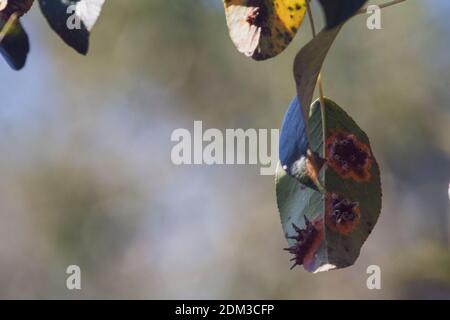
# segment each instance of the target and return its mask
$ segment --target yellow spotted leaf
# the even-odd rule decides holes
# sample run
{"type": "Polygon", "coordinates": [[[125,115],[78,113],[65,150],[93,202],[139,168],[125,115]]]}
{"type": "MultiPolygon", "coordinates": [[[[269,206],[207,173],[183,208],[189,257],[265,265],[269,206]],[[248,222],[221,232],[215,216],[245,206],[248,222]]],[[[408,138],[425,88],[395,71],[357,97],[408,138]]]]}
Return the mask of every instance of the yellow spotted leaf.
{"type": "Polygon", "coordinates": [[[273,57],[279,54],[287,47],[294,37],[304,18],[307,8],[305,0],[224,0],[224,4],[227,22],[231,38],[238,50],[248,56],[256,60],[265,60],[273,57]]]}

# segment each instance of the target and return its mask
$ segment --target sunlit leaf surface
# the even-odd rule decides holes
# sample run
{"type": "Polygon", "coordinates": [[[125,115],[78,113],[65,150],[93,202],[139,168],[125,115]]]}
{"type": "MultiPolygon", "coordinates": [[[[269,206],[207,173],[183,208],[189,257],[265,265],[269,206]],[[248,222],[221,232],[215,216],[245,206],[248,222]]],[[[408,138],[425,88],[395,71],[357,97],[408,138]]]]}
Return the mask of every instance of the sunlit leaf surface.
{"type": "Polygon", "coordinates": [[[231,38],[238,50],[246,55],[258,60],[263,60],[271,58],[279,54],[289,45],[303,21],[306,11],[306,5],[305,0],[224,0],[225,11],[228,26],[231,38]]]}

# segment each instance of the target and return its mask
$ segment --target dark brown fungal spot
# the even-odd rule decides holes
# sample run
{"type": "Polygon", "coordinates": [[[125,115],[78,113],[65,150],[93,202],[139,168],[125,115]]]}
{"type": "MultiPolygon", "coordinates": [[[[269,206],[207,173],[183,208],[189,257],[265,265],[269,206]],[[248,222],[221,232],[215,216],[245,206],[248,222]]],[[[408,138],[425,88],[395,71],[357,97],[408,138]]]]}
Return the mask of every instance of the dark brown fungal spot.
{"type": "Polygon", "coordinates": [[[267,9],[262,0],[252,0],[248,2],[249,7],[251,7],[247,15],[246,21],[251,25],[253,25],[257,27],[263,27],[264,22],[266,21],[268,16],[268,12],[267,9]]]}
{"type": "Polygon", "coordinates": [[[354,210],[358,204],[354,202],[351,202],[346,199],[341,198],[334,193],[332,201],[333,208],[332,217],[335,223],[338,224],[355,221],[356,217],[356,214],[354,210]]]}
{"type": "Polygon", "coordinates": [[[338,130],[326,139],[327,153],[327,162],[329,166],[341,176],[344,178],[351,178],[359,182],[366,182],[371,179],[371,175],[370,171],[373,160],[369,147],[360,141],[358,139],[355,135],[338,130]]]}
{"type": "Polygon", "coordinates": [[[359,205],[357,202],[353,202],[346,198],[342,194],[336,193],[328,193],[326,196],[326,222],[329,227],[333,230],[337,231],[343,235],[347,235],[353,231],[358,224],[360,219],[361,214],[359,205]]]}

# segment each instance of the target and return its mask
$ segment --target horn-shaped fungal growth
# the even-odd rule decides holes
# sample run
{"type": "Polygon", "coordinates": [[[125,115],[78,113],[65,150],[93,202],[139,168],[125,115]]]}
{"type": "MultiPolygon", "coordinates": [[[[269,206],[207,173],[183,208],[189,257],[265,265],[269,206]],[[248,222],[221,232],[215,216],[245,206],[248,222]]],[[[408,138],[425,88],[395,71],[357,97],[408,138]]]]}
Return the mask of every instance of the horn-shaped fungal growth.
{"type": "Polygon", "coordinates": [[[300,228],[294,224],[292,224],[293,228],[297,235],[289,236],[288,239],[294,240],[295,244],[288,248],[283,249],[296,256],[291,259],[294,263],[291,268],[292,269],[296,266],[303,265],[307,264],[307,258],[315,248],[315,244],[320,237],[320,230],[312,223],[305,217],[305,229],[300,228]]]}

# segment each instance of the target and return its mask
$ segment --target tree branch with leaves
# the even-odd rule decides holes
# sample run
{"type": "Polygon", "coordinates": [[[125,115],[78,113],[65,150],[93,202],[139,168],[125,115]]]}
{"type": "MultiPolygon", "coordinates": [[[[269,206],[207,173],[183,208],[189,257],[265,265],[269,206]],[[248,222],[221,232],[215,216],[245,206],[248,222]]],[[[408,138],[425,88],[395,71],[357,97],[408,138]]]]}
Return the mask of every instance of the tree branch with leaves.
{"type": "MultiPolygon", "coordinates": [[[[47,21],[51,27],[62,39],[67,44],[81,54],[87,54],[89,46],[89,34],[98,18],[105,0],[38,0],[40,8],[47,21]]],[[[22,69],[25,65],[30,48],[29,38],[20,21],[20,20],[30,9],[34,3],[34,0],[0,0],[0,52],[11,67],[16,70],[22,69]]]]}
{"type": "MultiPolygon", "coordinates": [[[[265,60],[277,56],[289,45],[300,28],[306,14],[309,18],[313,37],[297,54],[294,60],[293,72],[297,94],[287,111],[281,127],[279,156],[280,162],[276,174],[276,193],[282,228],[289,245],[286,250],[293,255],[293,267],[302,264],[307,271],[317,272],[348,267],[357,260],[362,246],[377,223],[381,210],[382,197],[380,171],[366,134],[345,111],[325,95],[321,80],[321,70],[331,47],[347,20],[367,9],[362,9],[368,0],[317,0],[324,11],[325,28],[316,34],[311,5],[315,0],[224,0],[225,12],[231,38],[238,51],[256,60],[265,60]],[[313,102],[315,87],[319,87],[319,98],[313,102]]],[[[394,0],[379,6],[384,8],[406,1],[394,0]]]]}

